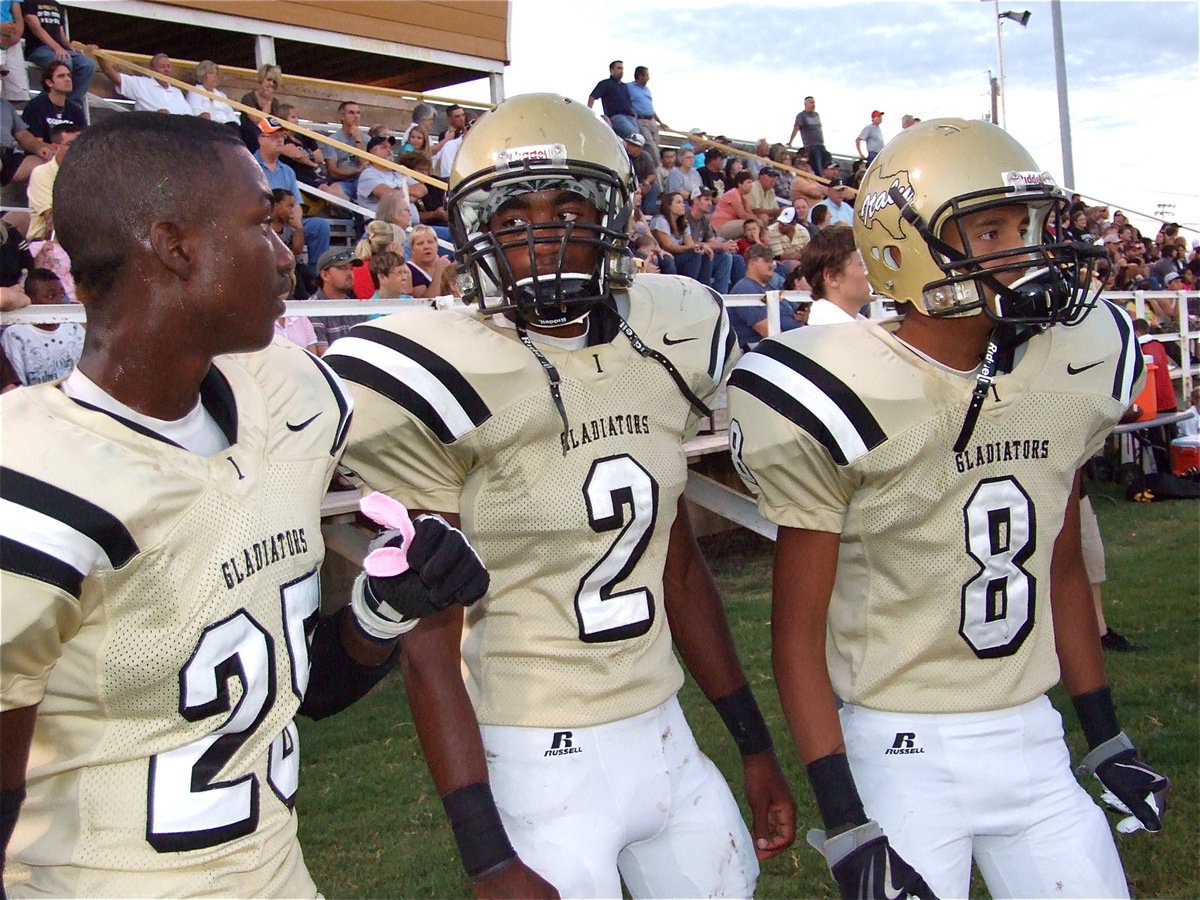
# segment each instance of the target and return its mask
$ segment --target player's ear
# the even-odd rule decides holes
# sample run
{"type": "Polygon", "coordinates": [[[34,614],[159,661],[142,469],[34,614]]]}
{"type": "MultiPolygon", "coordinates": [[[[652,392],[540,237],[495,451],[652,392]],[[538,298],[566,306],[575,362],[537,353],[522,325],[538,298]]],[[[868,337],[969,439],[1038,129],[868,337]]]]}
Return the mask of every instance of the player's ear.
{"type": "Polygon", "coordinates": [[[149,229],[149,238],[150,248],[161,265],[182,279],[189,279],[195,264],[195,243],[191,228],[186,224],[170,220],[159,220],[152,223],[149,229]]]}

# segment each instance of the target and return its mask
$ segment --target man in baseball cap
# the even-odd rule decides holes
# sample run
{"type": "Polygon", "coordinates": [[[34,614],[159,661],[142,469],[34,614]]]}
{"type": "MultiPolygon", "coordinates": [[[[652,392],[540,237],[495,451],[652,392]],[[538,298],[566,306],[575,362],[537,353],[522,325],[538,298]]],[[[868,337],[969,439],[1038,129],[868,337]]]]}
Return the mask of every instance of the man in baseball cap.
{"type": "Polygon", "coordinates": [[[856,148],[860,157],[867,160],[869,165],[882,149],[885,142],[880,125],[885,112],[878,110],[872,110],[870,118],[870,123],[864,127],[856,139],[856,148]]]}

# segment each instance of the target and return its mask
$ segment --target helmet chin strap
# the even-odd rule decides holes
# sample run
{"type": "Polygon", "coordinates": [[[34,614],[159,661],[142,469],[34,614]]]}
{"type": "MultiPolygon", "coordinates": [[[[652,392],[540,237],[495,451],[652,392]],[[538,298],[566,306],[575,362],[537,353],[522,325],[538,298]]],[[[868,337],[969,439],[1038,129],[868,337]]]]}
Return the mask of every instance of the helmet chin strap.
{"type": "Polygon", "coordinates": [[[990,333],[982,364],[962,426],[953,447],[955,453],[963,452],[972,436],[988,392],[992,387],[998,372],[1011,371],[1015,351],[1019,346],[1041,330],[1041,326],[1032,326],[1001,322],[996,324],[990,333]]]}

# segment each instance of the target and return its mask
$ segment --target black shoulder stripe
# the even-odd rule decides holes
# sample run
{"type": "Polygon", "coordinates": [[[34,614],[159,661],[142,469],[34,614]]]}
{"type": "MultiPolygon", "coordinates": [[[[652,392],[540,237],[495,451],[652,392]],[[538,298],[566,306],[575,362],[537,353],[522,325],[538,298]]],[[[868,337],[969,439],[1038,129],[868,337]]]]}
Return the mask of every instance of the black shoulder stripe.
{"type": "Polygon", "coordinates": [[[1121,340],[1121,350],[1114,373],[1112,396],[1120,402],[1124,402],[1132,387],[1141,376],[1145,366],[1143,356],[1136,340],[1128,314],[1120,307],[1108,300],[1103,301],[1113,319],[1121,340]]]}
{"type": "Polygon", "coordinates": [[[312,361],[327,383],[338,407],[339,421],[330,450],[330,456],[335,455],[345,441],[352,418],[352,410],[345,394],[345,389],[328,365],[323,362],[313,354],[305,351],[306,356],[312,361]]]}
{"type": "Polygon", "coordinates": [[[79,599],[84,575],[68,564],[48,554],[7,537],[0,535],[0,568],[13,574],[22,575],[53,585],[79,599]]]}
{"type": "Polygon", "coordinates": [[[868,450],[875,448],[886,441],[886,435],[871,411],[856,393],[837,377],[814,361],[777,341],[762,341],[754,352],[763,354],[798,374],[811,383],[832,401],[853,427],[868,450]]]}
{"type": "Polygon", "coordinates": [[[89,538],[103,550],[114,569],[121,568],[140,551],[133,536],[121,521],[100,507],[85,499],[46,482],[4,466],[0,471],[0,486],[4,499],[56,520],[89,538]]]}
{"type": "Polygon", "coordinates": [[[201,402],[233,446],[238,443],[238,412],[235,395],[225,376],[215,364],[211,365],[200,386],[201,402]]]}
{"type": "Polygon", "coordinates": [[[409,412],[418,419],[445,444],[454,443],[456,437],[430,403],[422,396],[406,384],[373,365],[355,357],[343,355],[329,357],[329,365],[336,374],[347,381],[359,384],[378,393],[409,412]]]}
{"type": "Polygon", "coordinates": [[[738,367],[730,374],[729,385],[744,390],[809,434],[825,448],[838,466],[846,466],[848,461],[838,442],[823,422],[788,392],[754,372],[738,367]]]}

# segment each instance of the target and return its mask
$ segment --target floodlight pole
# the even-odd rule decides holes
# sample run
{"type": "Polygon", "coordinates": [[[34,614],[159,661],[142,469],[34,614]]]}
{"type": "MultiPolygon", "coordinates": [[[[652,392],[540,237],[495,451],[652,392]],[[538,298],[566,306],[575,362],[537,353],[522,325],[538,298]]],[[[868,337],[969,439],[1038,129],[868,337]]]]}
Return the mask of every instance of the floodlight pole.
{"type": "Polygon", "coordinates": [[[1000,126],[1006,130],[1007,126],[1006,99],[1003,46],[1002,41],[1002,20],[1000,15],[999,0],[994,0],[997,39],[998,55],[998,63],[1000,95],[1001,119],[1000,126]]]}
{"type": "Polygon", "coordinates": [[[1051,0],[1051,5],[1060,131],[1060,137],[1063,161],[1063,182],[1074,190],[1075,184],[1069,110],[1061,7],[1061,0],[1051,0]]]}

